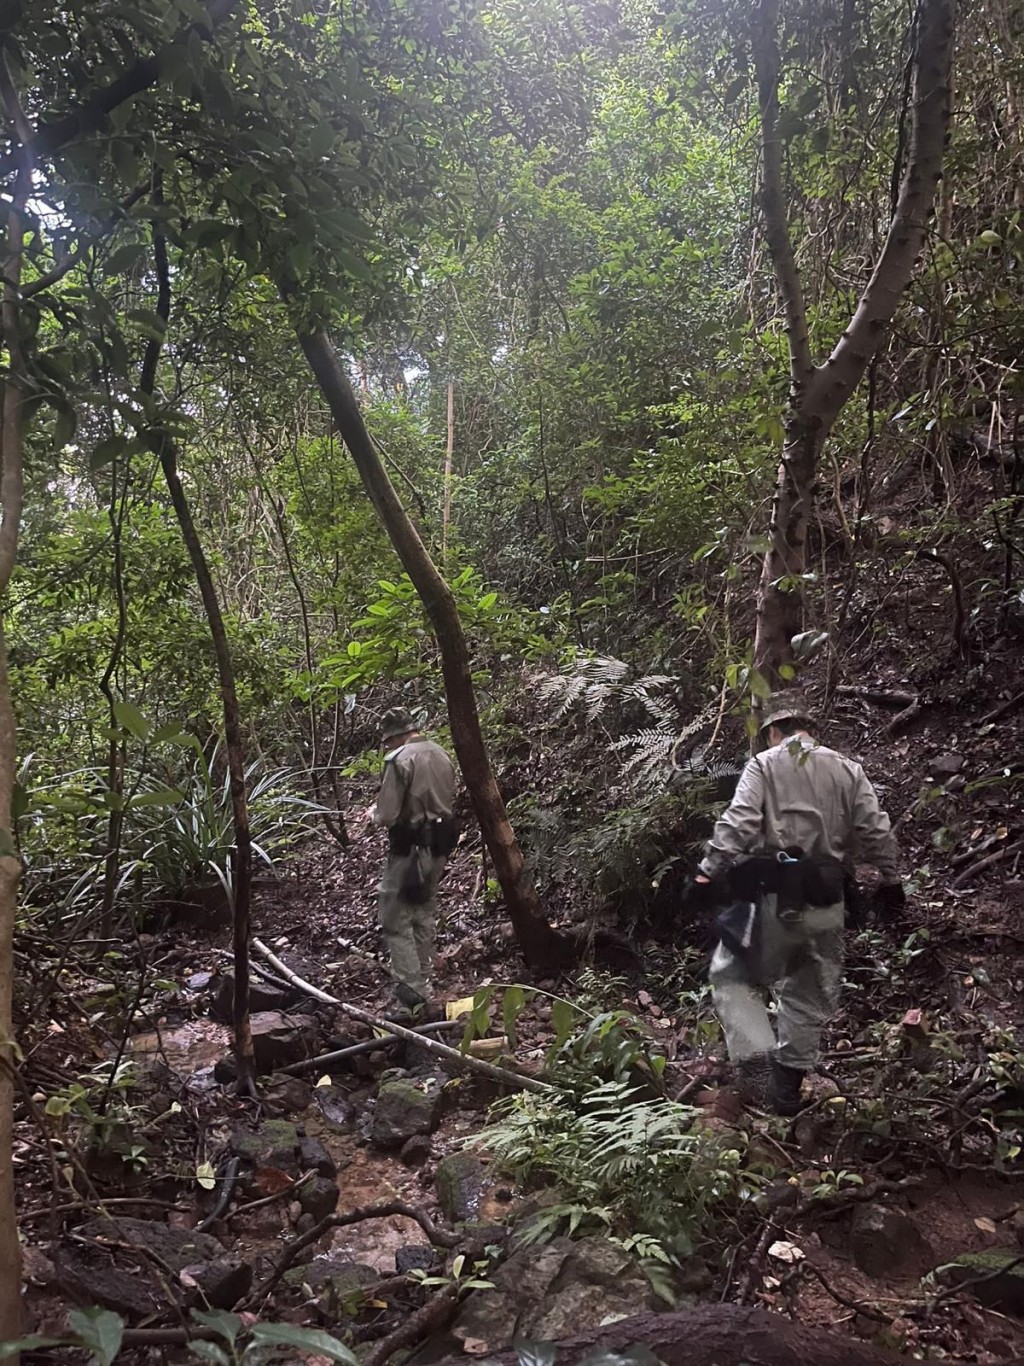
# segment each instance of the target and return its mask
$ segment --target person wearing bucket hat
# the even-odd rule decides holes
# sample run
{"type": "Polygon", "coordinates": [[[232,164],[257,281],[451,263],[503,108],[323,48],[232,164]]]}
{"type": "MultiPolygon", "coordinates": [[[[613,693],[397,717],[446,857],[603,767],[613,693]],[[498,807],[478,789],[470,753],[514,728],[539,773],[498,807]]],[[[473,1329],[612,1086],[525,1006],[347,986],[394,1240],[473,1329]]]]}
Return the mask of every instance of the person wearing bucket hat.
{"type": "Polygon", "coordinates": [[[442,872],[459,836],[453,813],[457,778],[451,758],[441,746],[421,735],[412,713],[399,706],[386,712],[381,721],[381,742],[386,751],[381,786],[376,804],[368,813],[374,824],[388,830],[389,854],[378,892],[378,918],[388,948],[395,994],[402,1009],[421,1012],[429,1002],[435,945],[436,896],[442,872]]]}
{"type": "Polygon", "coordinates": [[[818,724],[805,697],[795,690],[769,699],[759,731],[768,748],[748,760],[729,806],[717,821],[695,880],[697,895],[716,896],[721,887],[734,904],[718,919],[721,938],[709,967],[713,998],[743,1099],[785,1115],[798,1114],[803,1077],[816,1065],[822,1028],[837,1008],[841,977],[844,906],[841,875],[859,859],[876,867],[883,881],[875,900],[881,909],[896,916],[905,904],[896,844],[888,818],[860,765],[817,741],[818,724]],[[773,992],[778,1006],[776,1038],[765,1005],[764,990],[773,992]]]}

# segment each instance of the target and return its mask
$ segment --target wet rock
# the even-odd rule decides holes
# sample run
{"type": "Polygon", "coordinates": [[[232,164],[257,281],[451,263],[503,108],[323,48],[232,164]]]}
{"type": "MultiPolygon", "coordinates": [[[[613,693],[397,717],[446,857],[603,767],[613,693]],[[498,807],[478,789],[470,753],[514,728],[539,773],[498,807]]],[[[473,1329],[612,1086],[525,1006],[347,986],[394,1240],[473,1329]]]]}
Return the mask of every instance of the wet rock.
{"type": "Polygon", "coordinates": [[[880,1204],[867,1204],[856,1207],[851,1224],[850,1249],[855,1265],[866,1274],[875,1278],[891,1276],[918,1276],[935,1263],[932,1249],[913,1220],[907,1215],[880,1204]]]}
{"type": "Polygon", "coordinates": [[[997,1249],[961,1254],[953,1263],[942,1268],[941,1275],[949,1284],[962,1285],[980,1278],[968,1288],[979,1302],[987,1307],[1018,1316],[1024,1316],[1024,1265],[1011,1265],[1021,1257],[1020,1248],[997,1249]]]}
{"type": "Polygon", "coordinates": [[[472,1295],[466,1301],[451,1332],[462,1342],[472,1338],[487,1343],[489,1351],[502,1351],[516,1338],[550,1341],[588,1331],[613,1318],[629,1316],[649,1307],[652,1288],[634,1258],[607,1240],[597,1237],[574,1241],[561,1237],[538,1251],[534,1246],[515,1253],[493,1275],[495,1290],[472,1295]]]}
{"type": "Polygon", "coordinates": [[[207,1262],[184,1268],[181,1273],[182,1284],[194,1289],[196,1294],[189,1298],[198,1304],[216,1309],[231,1310],[248,1292],[253,1282],[253,1269],[252,1265],[234,1256],[224,1255],[207,1262]]]}
{"type": "Polygon", "coordinates": [[[77,1232],[80,1236],[94,1241],[101,1246],[105,1243],[129,1244],[144,1250],[140,1256],[150,1253],[169,1266],[176,1273],[192,1264],[214,1260],[225,1253],[222,1244],[212,1235],[192,1229],[173,1228],[165,1223],[137,1218],[122,1217],[113,1219],[93,1219],[81,1225],[77,1232]]]}
{"type": "Polygon", "coordinates": [[[63,1295],[82,1305],[100,1305],[128,1319],[142,1318],[167,1305],[165,1300],[134,1268],[124,1269],[112,1264],[108,1254],[92,1249],[61,1247],[54,1251],[53,1260],[56,1281],[63,1295]]]}
{"type": "Polygon", "coordinates": [[[429,1138],[423,1135],[414,1135],[405,1142],[400,1151],[399,1158],[406,1166],[420,1166],[431,1157],[431,1146],[429,1138]]]}
{"type": "Polygon", "coordinates": [[[1011,1218],[1010,1225],[1018,1244],[1024,1248],[1024,1207],[1018,1207],[1014,1212],[1011,1218]]]}
{"type": "MultiPolygon", "coordinates": [[[[254,980],[250,983],[249,996],[249,1009],[253,1014],[267,1011],[286,1012],[302,998],[304,994],[292,989],[286,992],[254,980]]],[[[233,973],[227,972],[213,977],[211,989],[210,1017],[222,1023],[231,1024],[233,1017],[235,980],[233,973]]]]}
{"type": "Polygon", "coordinates": [[[443,1158],[438,1162],[435,1175],[435,1186],[441,1210],[452,1223],[478,1219],[486,1177],[484,1167],[477,1157],[467,1152],[455,1152],[443,1158]]]}
{"type": "Polygon", "coordinates": [[[283,1067],[315,1056],[319,1049],[320,1032],[316,1021],[309,1016],[283,1013],[279,1011],[267,1011],[251,1015],[251,1024],[256,1070],[261,1075],[269,1074],[283,1067]]]}
{"type": "Polygon", "coordinates": [[[427,1092],[406,1078],[385,1082],[380,1086],[370,1129],[370,1139],[376,1146],[387,1149],[400,1148],[413,1135],[427,1135],[435,1131],[440,1121],[441,1101],[439,1090],[434,1088],[427,1092]]]}
{"type": "Polygon", "coordinates": [[[332,1128],[340,1132],[350,1132],[355,1127],[356,1111],[348,1094],[336,1085],[314,1087],[314,1099],[324,1118],[332,1128]]]}
{"type": "Polygon", "coordinates": [[[313,1229],[318,1221],[310,1214],[301,1214],[295,1222],[296,1232],[300,1235],[304,1235],[313,1229]]]}
{"type": "Polygon", "coordinates": [[[935,782],[943,782],[959,774],[966,764],[966,759],[964,755],[956,752],[949,752],[930,758],[927,763],[927,774],[935,782]]]}
{"type": "Polygon", "coordinates": [[[299,1161],[303,1170],[314,1170],[318,1176],[335,1179],[338,1172],[338,1166],[331,1154],[320,1140],[310,1136],[303,1136],[299,1142],[299,1161]]]}
{"type": "Polygon", "coordinates": [[[294,1288],[308,1287],[309,1291],[318,1298],[318,1309],[323,1317],[332,1322],[357,1312],[366,1288],[381,1281],[380,1273],[370,1266],[354,1262],[342,1254],[333,1254],[324,1258],[318,1258],[306,1266],[290,1268],[285,1274],[284,1281],[294,1288]]]}
{"type": "Polygon", "coordinates": [[[410,1244],[395,1250],[395,1261],[396,1273],[400,1275],[406,1275],[415,1270],[429,1271],[439,1262],[439,1254],[430,1244],[410,1244]]]}
{"type": "Polygon", "coordinates": [[[299,1077],[292,1077],[285,1074],[277,1074],[269,1079],[266,1092],[266,1104],[274,1110],[287,1113],[301,1112],[309,1106],[313,1097],[313,1088],[309,1082],[299,1077]]]}
{"type": "Polygon", "coordinates": [[[237,1079],[237,1064],[233,1055],[227,1055],[216,1063],[213,1069],[213,1078],[215,1082],[223,1086],[232,1085],[237,1079]]]}
{"type": "Polygon", "coordinates": [[[318,1222],[335,1211],[340,1195],[339,1188],[335,1179],[321,1176],[315,1176],[299,1188],[298,1199],[303,1214],[309,1214],[318,1222]]]}
{"type": "Polygon", "coordinates": [[[682,1294],[700,1295],[710,1289],[714,1281],[713,1275],[706,1261],[702,1257],[694,1255],[685,1259],[677,1269],[673,1278],[676,1286],[682,1294]]]}
{"type": "Polygon", "coordinates": [[[275,1118],[266,1120],[252,1133],[237,1132],[232,1136],[231,1145],[234,1152],[258,1167],[271,1167],[296,1177],[299,1173],[299,1136],[295,1125],[289,1121],[275,1118]]]}

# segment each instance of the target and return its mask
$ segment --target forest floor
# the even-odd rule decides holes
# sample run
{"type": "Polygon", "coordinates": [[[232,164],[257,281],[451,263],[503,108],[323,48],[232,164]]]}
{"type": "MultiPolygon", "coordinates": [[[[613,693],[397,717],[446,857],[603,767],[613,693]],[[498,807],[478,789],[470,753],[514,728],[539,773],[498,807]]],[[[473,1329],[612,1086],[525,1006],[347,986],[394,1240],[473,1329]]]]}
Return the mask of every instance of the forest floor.
{"type": "MultiPolygon", "coordinates": [[[[1024,1225],[1017,1194],[1024,1091],[1024,945],[1020,783],[1024,717],[1007,663],[990,657],[986,671],[932,664],[909,689],[923,704],[911,714],[883,666],[862,672],[856,690],[836,693],[831,741],[864,762],[897,826],[912,893],[904,924],[851,933],[842,1011],[829,1028],[812,1109],[793,1123],[742,1115],[724,1085],[718,1046],[693,1028],[702,1013],[706,928],[681,918],[643,945],[644,974],[597,976],[605,1007],[629,1010],[670,1057],[674,1086],[771,1174],[769,1206],[731,1218],[700,1252],[708,1272],[684,1299],[757,1304],[813,1328],[828,1327],[908,1354],[981,1363],[1024,1359],[1024,1284],[1013,1275],[957,1293],[930,1273],[965,1253],[1016,1248],[1024,1225]]],[[[452,1208],[438,1199],[437,1164],[485,1127],[492,1088],[436,1078],[445,1096],[433,1132],[399,1149],[374,1131],[374,1095],[395,1067],[419,1079],[437,1070],[430,1059],[381,1046],[326,1071],[274,1079],[257,1106],[214,1079],[213,1065],[229,1053],[230,1031],[209,1012],[230,961],[230,932],[176,926],[115,947],[98,963],[81,941],[55,951],[25,939],[24,1092],[14,1154],[25,1243],[31,1330],[61,1336],[69,1303],[106,1303],[136,1328],[161,1324],[169,1341],[131,1345],[138,1360],[179,1360],[181,1310],[168,1315],[169,1277],[194,1291],[198,1272],[162,1248],[145,1253],[94,1232],[88,1222],[102,1209],[190,1231],[212,1211],[241,1135],[257,1135],[254,1163],[209,1228],[245,1273],[243,1295],[214,1291],[267,1321],[347,1328],[369,1362],[389,1333],[446,1290],[421,1287],[395,1269],[435,1265],[423,1228],[452,1229],[452,1208]],[[411,1210],[325,1229],[315,1249],[319,1265],[363,1268],[344,1294],[330,1302],[310,1278],[267,1286],[285,1254],[323,1213],[301,1205],[297,1181],[322,1154],[275,1153],[265,1125],[276,1118],[326,1148],[340,1216],[382,1202],[411,1210]],[[112,1058],[131,1060],[107,1087],[87,1078],[112,1058]]],[[[380,834],[354,826],[350,845],[315,842],[257,891],[254,930],[300,977],[376,1015],[390,1008],[388,976],[374,909],[384,848],[380,834]]],[[[547,980],[524,969],[501,909],[489,903],[479,847],[466,839],[443,880],[436,986],[442,1001],[457,1001],[488,985],[521,982],[571,997],[580,989],[574,976],[547,980]]],[[[537,1197],[487,1170],[472,1215],[487,1239],[537,1197]]],[[[537,996],[520,1017],[516,1060],[536,1071],[552,1033],[551,1012],[537,996]]],[[[322,1007],[310,1026],[320,1048],[372,1038],[369,1031],[322,1007]]],[[[441,1360],[461,1343],[425,1321],[418,1361],[441,1360]]],[[[462,1335],[461,1346],[478,1354],[507,1345],[462,1335]]],[[[27,1359],[83,1359],[72,1350],[30,1352],[27,1359]]]]}

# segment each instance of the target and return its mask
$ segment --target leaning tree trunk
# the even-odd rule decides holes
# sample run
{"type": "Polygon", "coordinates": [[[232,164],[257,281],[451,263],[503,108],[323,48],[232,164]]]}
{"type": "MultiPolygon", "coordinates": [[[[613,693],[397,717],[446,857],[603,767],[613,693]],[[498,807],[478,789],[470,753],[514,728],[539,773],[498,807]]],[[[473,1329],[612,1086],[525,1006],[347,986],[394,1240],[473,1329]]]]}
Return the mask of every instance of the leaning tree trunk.
{"type": "MultiPolygon", "coordinates": [[[[176,442],[160,424],[142,429],[140,437],[159,460],[201,596],[215,652],[221,693],[233,825],[234,857],[232,892],[234,993],[233,998],[233,1028],[238,1092],[256,1097],[254,1052],[249,1013],[252,867],[252,846],[247,801],[241,721],[230,645],[210,569],[178,473],[178,452],[176,442]]],[[[159,228],[153,228],[158,289],[156,312],[167,327],[171,301],[170,273],[165,240],[159,228]]],[[[150,340],[143,363],[140,390],[153,396],[163,338],[150,340]]],[[[160,202],[161,181],[155,178],[153,202],[160,202]]]]}
{"type": "Polygon", "coordinates": [[[349,449],[364,486],[405,569],[420,596],[435,631],[440,652],[452,736],[462,773],[502,890],[520,947],[528,964],[550,967],[572,952],[569,943],[549,925],[511,825],[489,758],[480,726],[467,643],[453,594],[437,569],[398,496],[372,442],[351,387],[329,338],[324,333],[299,334],[299,342],[327,401],[339,433],[349,449]]]}
{"type": "MultiPolygon", "coordinates": [[[[21,1337],[21,1250],[17,1223],[13,1166],[13,1098],[16,1055],[13,1025],[13,945],[21,864],[16,852],[12,812],[17,753],[15,718],[10,689],[4,625],[0,618],[0,1342],[21,1337]]],[[[0,433],[0,595],[6,594],[15,566],[23,502],[24,400],[32,385],[23,339],[20,293],[26,225],[25,210],[32,188],[34,166],[28,147],[31,135],[4,53],[0,52],[0,95],[15,153],[16,175],[7,210],[0,331],[7,354],[7,375],[2,391],[0,433]]],[[[17,1366],[17,1353],[5,1359],[17,1366]]]]}
{"type": "Polygon", "coordinates": [[[824,364],[815,365],[811,355],[807,311],[786,214],[779,121],[780,61],[778,39],[780,0],[757,0],[752,22],[752,45],[758,89],[762,148],[761,208],[784,315],[790,356],[791,394],[786,433],[759,592],[754,659],[756,667],[772,684],[779,682],[781,667],[793,663],[792,637],[801,630],[803,608],[802,579],[807,567],[806,538],[820,453],[837,416],[856,389],[885,336],[921,251],[940,178],[950,116],[955,0],[919,0],[914,26],[911,128],[907,162],[885,244],[848,327],[824,364]]]}

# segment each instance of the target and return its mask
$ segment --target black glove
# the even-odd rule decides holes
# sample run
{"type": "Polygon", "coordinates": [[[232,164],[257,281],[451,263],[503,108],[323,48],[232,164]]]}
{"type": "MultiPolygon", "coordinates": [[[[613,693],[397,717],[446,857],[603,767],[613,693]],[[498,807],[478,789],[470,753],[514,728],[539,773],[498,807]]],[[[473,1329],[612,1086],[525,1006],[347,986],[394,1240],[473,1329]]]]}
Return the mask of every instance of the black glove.
{"type": "Polygon", "coordinates": [[[874,901],[880,916],[885,919],[892,920],[898,919],[907,906],[906,892],[901,882],[883,884],[877,888],[874,897],[874,901]]]}
{"type": "Polygon", "coordinates": [[[713,881],[700,879],[696,876],[689,880],[684,893],[683,901],[685,906],[693,912],[697,912],[715,907],[719,904],[722,889],[713,881]]]}

